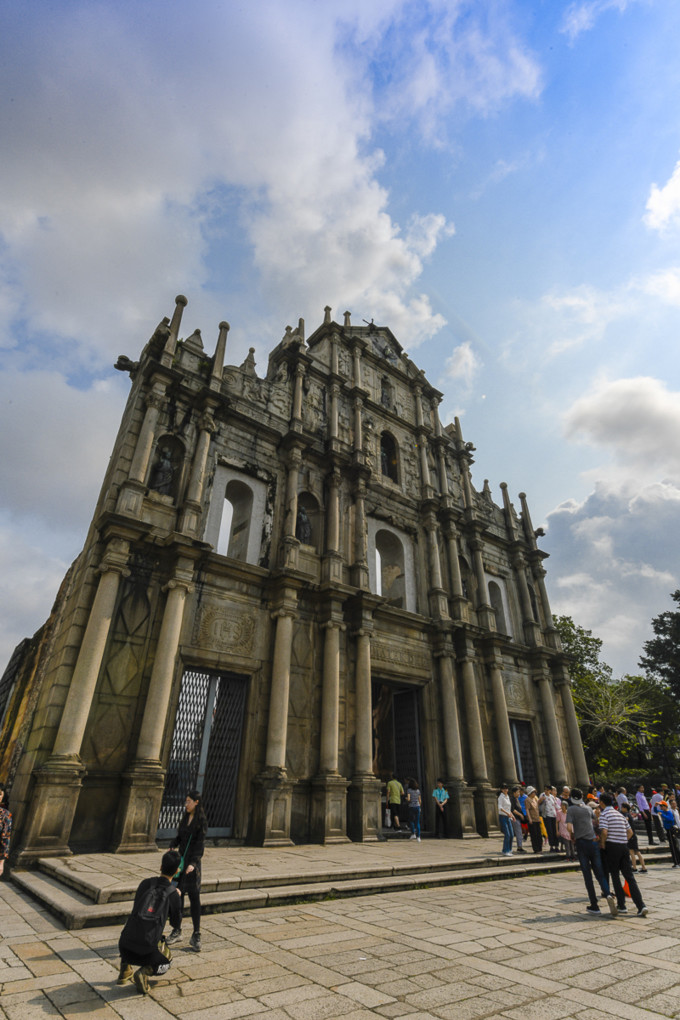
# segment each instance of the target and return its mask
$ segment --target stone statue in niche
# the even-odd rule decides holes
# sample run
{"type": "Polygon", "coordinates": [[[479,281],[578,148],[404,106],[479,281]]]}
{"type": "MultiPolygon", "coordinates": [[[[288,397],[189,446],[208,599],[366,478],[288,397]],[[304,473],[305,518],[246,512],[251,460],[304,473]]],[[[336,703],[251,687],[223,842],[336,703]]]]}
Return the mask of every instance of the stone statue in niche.
{"type": "Polygon", "coordinates": [[[388,378],[384,375],[381,379],[381,404],[388,409],[392,409],[393,403],[391,388],[388,378]]]}
{"type": "Polygon", "coordinates": [[[149,484],[149,488],[163,495],[171,495],[171,491],[174,474],[174,467],[171,460],[171,453],[169,448],[165,447],[161,450],[159,458],[152,471],[149,484]]]}
{"type": "Polygon", "coordinates": [[[312,543],[312,527],[307,513],[304,507],[300,506],[298,509],[296,523],[296,538],[302,543],[308,545],[312,543]]]}

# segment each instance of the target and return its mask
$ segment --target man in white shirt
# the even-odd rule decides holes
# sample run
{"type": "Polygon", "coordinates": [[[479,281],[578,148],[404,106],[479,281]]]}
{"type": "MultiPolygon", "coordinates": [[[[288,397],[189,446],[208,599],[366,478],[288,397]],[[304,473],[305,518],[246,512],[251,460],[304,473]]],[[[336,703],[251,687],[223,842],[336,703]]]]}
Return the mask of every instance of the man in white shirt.
{"type": "Polygon", "coordinates": [[[657,809],[660,802],[665,799],[663,793],[653,790],[650,802],[650,811],[654,824],[659,842],[665,842],[666,838],[664,829],[659,815],[657,809]]]}
{"type": "Polygon", "coordinates": [[[652,823],[650,806],[645,794],[645,788],[642,782],[638,787],[635,797],[639,813],[644,823],[648,838],[649,846],[654,845],[654,841],[652,831],[652,823]]]}
{"type": "Polygon", "coordinates": [[[504,783],[501,787],[498,799],[498,806],[500,826],[504,839],[502,853],[505,856],[512,856],[512,850],[513,831],[512,818],[512,807],[508,791],[508,784],[504,783]]]}
{"type": "Polygon", "coordinates": [[[619,811],[613,808],[611,794],[601,794],[600,801],[604,808],[599,817],[600,844],[605,853],[606,862],[617,899],[618,913],[627,913],[625,895],[620,879],[621,874],[628,883],[631,896],[637,908],[637,916],[645,917],[648,912],[633,874],[628,847],[628,840],[633,833],[628,822],[619,811]]]}

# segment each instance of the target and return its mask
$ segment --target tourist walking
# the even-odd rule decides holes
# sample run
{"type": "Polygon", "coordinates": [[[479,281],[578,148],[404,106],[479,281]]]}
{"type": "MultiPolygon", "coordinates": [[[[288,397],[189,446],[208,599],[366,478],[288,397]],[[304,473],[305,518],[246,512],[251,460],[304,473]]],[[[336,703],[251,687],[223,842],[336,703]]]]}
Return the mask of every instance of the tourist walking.
{"type": "Polygon", "coordinates": [[[118,984],[123,984],[133,979],[137,988],[143,995],[149,992],[149,977],[164,975],[171,967],[172,955],[162,934],[170,910],[179,911],[178,894],[172,880],[180,864],[180,855],[175,851],[168,851],[162,857],[160,875],[142,880],[136,891],[133,906],[119,939],[120,965],[118,984]],[[133,971],[134,966],[138,967],[138,971],[133,971]]]}
{"type": "Polygon", "coordinates": [[[665,799],[664,794],[653,789],[650,801],[650,811],[657,835],[657,837],[660,843],[665,842],[666,838],[666,834],[660,817],[658,811],[658,804],[665,799]]]}
{"type": "Polygon", "coordinates": [[[502,855],[507,856],[512,856],[513,831],[512,818],[512,806],[510,798],[508,794],[508,784],[504,782],[501,786],[498,798],[498,806],[500,827],[503,835],[502,855]]]}
{"type": "Polygon", "coordinates": [[[435,789],[432,794],[435,804],[435,834],[436,838],[444,838],[448,836],[447,815],[447,805],[449,801],[449,796],[448,792],[445,788],[443,779],[438,778],[435,789]]]}
{"type": "Polygon", "coordinates": [[[627,821],[632,833],[628,841],[628,847],[631,861],[631,865],[633,872],[639,871],[646,874],[647,870],[644,859],[640,851],[636,832],[633,828],[633,820],[629,804],[622,804],[619,810],[622,815],[627,821]]]}
{"type": "Polygon", "coordinates": [[[680,864],[680,854],[677,843],[676,837],[678,833],[675,816],[667,801],[663,800],[659,802],[657,809],[669,844],[673,862],[672,868],[677,868],[680,864]]]}
{"type": "Polygon", "coordinates": [[[567,806],[566,813],[567,828],[574,841],[574,845],[590,902],[586,912],[596,915],[601,914],[593,882],[593,872],[607,901],[611,914],[616,917],[618,909],[602,866],[601,854],[593,824],[593,813],[582,801],[582,791],[576,787],[572,792],[572,804],[567,806]]]}
{"type": "Polygon", "coordinates": [[[553,789],[551,785],[547,784],[539,798],[539,809],[544,821],[550,851],[558,851],[557,834],[556,798],[553,794],[553,789]]]}
{"type": "Polygon", "coordinates": [[[540,823],[540,818],[538,798],[535,788],[532,786],[527,786],[527,795],[524,807],[528,823],[529,833],[532,845],[532,849],[535,854],[542,852],[542,846],[543,842],[540,823]]]}
{"type": "Polygon", "coordinates": [[[637,908],[637,916],[646,916],[648,912],[633,873],[628,848],[628,840],[632,833],[628,820],[617,810],[612,807],[613,800],[611,794],[606,793],[601,795],[600,800],[604,807],[599,819],[600,835],[600,845],[604,850],[609,871],[616,896],[619,913],[627,913],[624,891],[621,884],[620,875],[628,882],[631,897],[637,908]]]}
{"type": "Polygon", "coordinates": [[[421,795],[416,779],[412,778],[408,780],[407,789],[407,799],[409,811],[409,823],[411,830],[411,834],[410,839],[414,840],[421,841],[421,829],[420,825],[421,805],[422,804],[421,795]]]}
{"type": "Polygon", "coordinates": [[[9,796],[5,785],[0,785],[0,876],[2,876],[5,870],[5,866],[9,856],[12,822],[12,817],[9,807],[9,796]]]}
{"type": "Polygon", "coordinates": [[[652,821],[650,805],[645,794],[645,787],[642,782],[638,786],[635,798],[639,814],[645,826],[649,845],[654,845],[652,829],[652,821]]]}
{"type": "Polygon", "coordinates": [[[193,933],[190,940],[190,947],[196,951],[201,951],[201,935],[200,931],[201,915],[200,889],[201,885],[201,866],[207,829],[207,820],[201,802],[201,794],[195,789],[186,794],[185,811],[180,822],[177,835],[170,846],[179,850],[181,857],[181,870],[178,880],[178,887],[181,897],[181,910],[178,923],[173,925],[173,929],[167,939],[168,944],[173,944],[182,938],[181,928],[185,893],[188,897],[193,928],[193,933]]]}
{"type": "Polygon", "coordinates": [[[558,836],[562,843],[562,847],[568,860],[574,860],[576,855],[575,847],[573,839],[567,825],[567,813],[569,806],[568,802],[565,800],[558,805],[557,810],[556,817],[558,829],[558,836]]]}
{"type": "Polygon", "coordinates": [[[400,831],[401,804],[404,793],[403,786],[393,772],[390,780],[387,784],[387,806],[391,814],[391,822],[393,831],[400,831]]]}
{"type": "Polygon", "coordinates": [[[521,805],[520,794],[521,791],[519,786],[514,786],[511,791],[512,821],[517,853],[527,853],[523,846],[523,833],[522,826],[527,822],[521,805]]]}

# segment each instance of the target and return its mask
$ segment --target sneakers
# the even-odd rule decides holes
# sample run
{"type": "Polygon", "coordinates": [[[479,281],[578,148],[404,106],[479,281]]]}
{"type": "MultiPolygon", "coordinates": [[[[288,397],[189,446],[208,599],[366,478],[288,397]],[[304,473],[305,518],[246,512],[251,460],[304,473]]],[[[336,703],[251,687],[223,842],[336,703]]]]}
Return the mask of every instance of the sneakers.
{"type": "Polygon", "coordinates": [[[601,912],[599,908],[600,907],[595,907],[589,906],[586,908],[586,912],[587,912],[594,915],[601,916],[601,912]]]}
{"type": "Polygon", "coordinates": [[[503,856],[512,856],[512,851],[503,851],[501,852],[503,856]]]}
{"type": "Polygon", "coordinates": [[[415,840],[417,838],[415,834],[413,833],[410,837],[409,836],[410,840],[415,840]]]}
{"type": "Polygon", "coordinates": [[[416,836],[417,842],[421,842],[421,838],[419,835],[417,838],[416,836]]]}
{"type": "Polygon", "coordinates": [[[174,928],[171,932],[166,938],[166,943],[168,946],[174,944],[182,939],[182,932],[181,928],[174,928]]]}
{"type": "Polygon", "coordinates": [[[637,916],[640,917],[646,917],[648,914],[648,908],[644,905],[639,911],[638,909],[637,916]]]}
{"type": "Polygon", "coordinates": [[[201,936],[199,932],[194,932],[191,937],[189,944],[190,948],[198,952],[202,951],[201,950],[201,936]]]}
{"type": "Polygon", "coordinates": [[[521,848],[517,848],[516,852],[522,854],[526,853],[527,851],[523,848],[519,847],[521,848]]]}
{"type": "Polygon", "coordinates": [[[121,965],[117,981],[117,985],[122,985],[126,983],[133,978],[133,967],[129,964],[125,964],[125,965],[121,963],[121,965]]]}
{"type": "Polygon", "coordinates": [[[628,912],[627,908],[628,907],[624,906],[622,907],[618,907],[617,911],[619,915],[620,914],[627,914],[628,912]]]}
{"type": "Polygon", "coordinates": [[[153,972],[153,968],[147,965],[134,972],[133,979],[138,991],[145,996],[149,991],[149,982],[148,977],[153,972]]]}
{"type": "Polygon", "coordinates": [[[607,901],[609,908],[612,917],[616,917],[619,911],[614,897],[611,895],[607,897],[607,901]]]}

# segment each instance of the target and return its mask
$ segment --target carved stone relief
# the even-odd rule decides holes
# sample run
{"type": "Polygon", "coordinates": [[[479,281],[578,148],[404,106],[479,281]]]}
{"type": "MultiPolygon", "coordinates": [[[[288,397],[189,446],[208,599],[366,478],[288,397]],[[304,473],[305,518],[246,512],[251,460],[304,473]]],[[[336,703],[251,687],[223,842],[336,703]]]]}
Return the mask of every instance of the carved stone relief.
{"type": "Polygon", "coordinates": [[[246,656],[253,654],[256,620],[252,613],[208,604],[202,610],[196,618],[192,640],[195,645],[218,651],[231,651],[246,656]]]}

